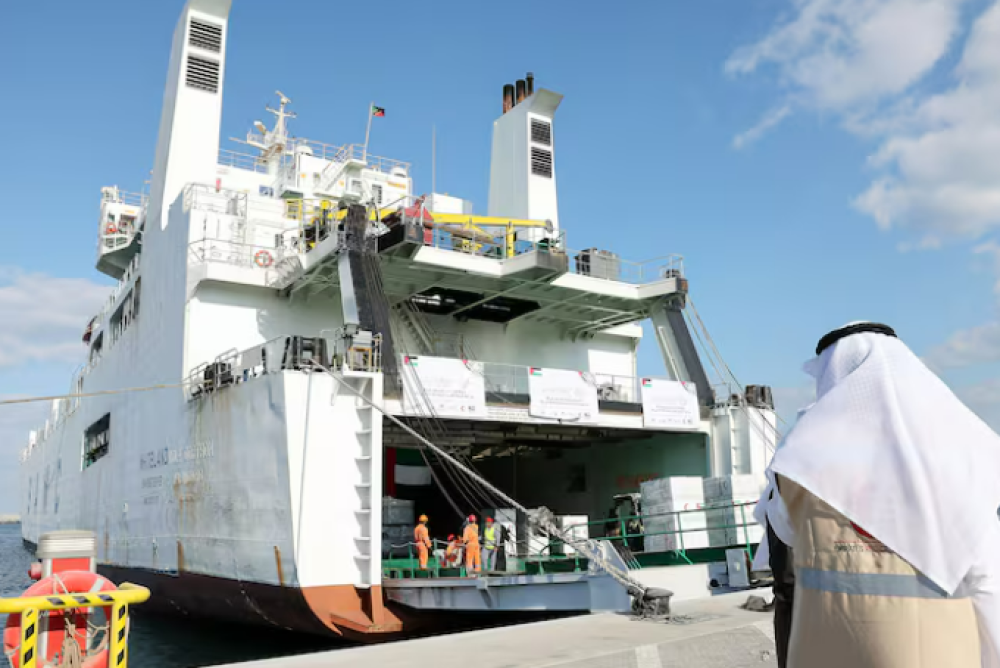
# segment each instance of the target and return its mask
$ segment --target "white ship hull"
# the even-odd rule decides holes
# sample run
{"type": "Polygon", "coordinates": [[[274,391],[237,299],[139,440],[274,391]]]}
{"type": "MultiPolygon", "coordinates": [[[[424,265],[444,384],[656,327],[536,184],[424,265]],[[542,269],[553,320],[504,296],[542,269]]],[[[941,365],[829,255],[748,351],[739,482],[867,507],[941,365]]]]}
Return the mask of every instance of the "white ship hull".
{"type": "MultiPolygon", "coordinates": [[[[34,544],[44,532],[62,529],[92,530],[97,537],[99,568],[116,581],[129,580],[152,587],[152,606],[177,612],[369,640],[414,631],[431,618],[385,601],[383,581],[381,509],[386,448],[416,446],[372,405],[398,415],[424,415],[421,396],[403,397],[373,357],[360,366],[337,359],[338,378],[297,363],[289,346],[303,338],[330,351],[363,330],[384,338],[387,366],[407,355],[433,356],[481,361],[484,370],[477,395],[454,412],[447,447],[493,461],[482,466],[502,477],[521,448],[535,454],[509,484],[515,494],[574,516],[602,517],[614,494],[636,491],[640,480],[671,475],[722,475],[762,472],[774,428],[772,410],[736,401],[715,402],[682,313],[688,286],[678,259],[623,270],[617,256],[592,249],[573,254],[558,226],[551,123],[562,96],[540,88],[495,122],[490,217],[464,221],[466,202],[433,194],[439,222],[425,223],[423,199],[414,198],[407,165],[370,155],[352,145],[337,147],[288,137],[284,95],[275,129],[247,137],[261,156],[219,153],[229,0],[190,0],[175,31],[150,195],[129,202],[115,187],[103,190],[97,267],[121,281],[87,330],[88,360],[22,456],[22,538],[34,544]],[[651,319],[680,407],[645,401],[636,369],[644,319],[651,319]],[[544,374],[577,382],[587,408],[556,406],[557,414],[536,410],[528,379],[544,374]],[[331,216],[356,211],[363,196],[377,225],[362,211],[364,230],[379,235],[379,251],[347,249],[353,222],[331,216]],[[585,481],[582,489],[558,487],[558,475],[585,481]],[[395,223],[379,207],[396,196],[395,223]],[[345,287],[353,279],[368,291],[345,287]]],[[[457,514],[484,511],[473,498],[457,514]]],[[[544,600],[523,607],[540,613],[550,609],[544,600]]]]}

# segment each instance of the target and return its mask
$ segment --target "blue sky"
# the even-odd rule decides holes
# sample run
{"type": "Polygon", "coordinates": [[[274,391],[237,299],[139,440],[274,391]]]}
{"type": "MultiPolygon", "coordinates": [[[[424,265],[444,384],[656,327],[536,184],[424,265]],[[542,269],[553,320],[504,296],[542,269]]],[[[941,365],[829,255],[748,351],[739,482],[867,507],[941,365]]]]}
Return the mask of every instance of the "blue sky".
{"type": "MultiPolygon", "coordinates": [[[[537,85],[566,95],[556,119],[561,220],[572,247],[604,247],[636,260],[672,253],[684,254],[693,298],[723,354],[742,382],[773,385],[786,415],[809,399],[809,382],[799,369],[822,333],[849,320],[876,319],[890,323],[979,413],[1000,424],[1000,329],[996,309],[1000,243],[1000,10],[992,0],[714,0],[670,3],[519,2],[485,5],[467,2],[350,4],[300,0],[235,0],[230,29],[223,135],[242,136],[280,89],[294,100],[293,133],[333,144],[362,141],[369,100],[385,108],[387,118],[374,120],[371,151],[413,162],[417,190],[430,190],[430,126],[437,124],[438,190],[469,198],[485,211],[491,124],[500,107],[502,84],[534,71],[537,85]]],[[[151,168],[170,41],[181,2],[93,2],[7,3],[0,21],[0,111],[6,158],[0,162],[5,252],[0,263],[0,396],[59,393],[84,353],[79,336],[111,282],[94,270],[99,187],[112,184],[138,191],[151,168]],[[45,26],[45,44],[25,26],[45,26]]],[[[0,513],[14,509],[15,456],[25,430],[45,408],[0,408],[0,513]]],[[[645,375],[663,372],[654,343],[647,339],[640,369],[645,375]]]]}

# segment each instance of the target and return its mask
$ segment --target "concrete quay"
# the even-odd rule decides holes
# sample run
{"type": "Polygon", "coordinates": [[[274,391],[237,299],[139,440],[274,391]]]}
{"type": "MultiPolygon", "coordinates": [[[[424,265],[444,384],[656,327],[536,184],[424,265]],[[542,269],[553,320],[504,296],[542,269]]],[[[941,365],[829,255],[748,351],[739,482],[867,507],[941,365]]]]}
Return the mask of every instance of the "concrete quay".
{"type": "Polygon", "coordinates": [[[326,668],[372,666],[383,668],[410,668],[415,665],[432,665],[436,668],[467,668],[470,664],[480,668],[777,668],[771,613],[748,612],[739,607],[749,596],[744,592],[675,604],[674,622],[635,620],[626,615],[598,614],[376,645],[336,650],[283,658],[232,664],[228,668],[326,668]]]}

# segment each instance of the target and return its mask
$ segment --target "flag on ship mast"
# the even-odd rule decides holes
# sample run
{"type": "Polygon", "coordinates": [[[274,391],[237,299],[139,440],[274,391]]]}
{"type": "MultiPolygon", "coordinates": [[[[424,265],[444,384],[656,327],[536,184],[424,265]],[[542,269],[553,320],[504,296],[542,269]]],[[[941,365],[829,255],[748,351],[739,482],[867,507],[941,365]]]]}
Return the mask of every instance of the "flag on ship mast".
{"type": "Polygon", "coordinates": [[[372,118],[377,117],[385,117],[385,109],[377,106],[372,101],[369,106],[369,110],[364,147],[364,151],[363,160],[367,161],[367,154],[370,135],[371,123],[372,118]]]}

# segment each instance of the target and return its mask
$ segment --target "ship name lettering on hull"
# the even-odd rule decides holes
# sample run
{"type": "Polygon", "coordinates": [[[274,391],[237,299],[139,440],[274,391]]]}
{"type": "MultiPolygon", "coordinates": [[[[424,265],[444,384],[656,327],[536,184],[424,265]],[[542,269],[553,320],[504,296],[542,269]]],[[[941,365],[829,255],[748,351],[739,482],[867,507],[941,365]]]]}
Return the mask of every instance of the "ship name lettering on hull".
{"type": "Polygon", "coordinates": [[[210,458],[214,456],[214,444],[210,441],[196,443],[190,446],[174,448],[166,447],[161,449],[148,451],[140,457],[140,470],[149,470],[171,465],[210,458]]]}

